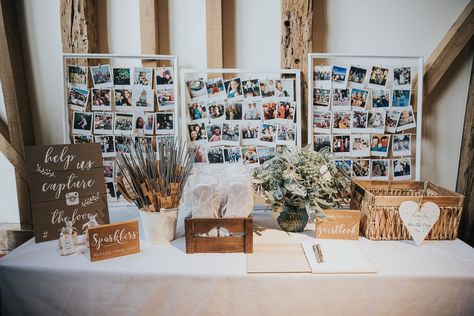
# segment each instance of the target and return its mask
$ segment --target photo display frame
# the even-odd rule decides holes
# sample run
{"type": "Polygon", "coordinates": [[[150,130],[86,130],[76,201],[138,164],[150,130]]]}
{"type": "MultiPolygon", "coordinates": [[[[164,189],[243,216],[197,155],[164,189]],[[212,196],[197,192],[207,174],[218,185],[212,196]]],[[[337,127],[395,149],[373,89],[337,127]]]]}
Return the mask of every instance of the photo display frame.
{"type": "MultiPolygon", "coordinates": [[[[116,188],[115,177],[121,174],[114,160],[118,152],[127,153],[129,144],[138,140],[150,142],[156,150],[158,142],[174,138],[178,133],[179,106],[178,99],[178,58],[172,55],[128,55],[106,54],[63,54],[64,105],[63,137],[64,143],[100,143],[101,147],[108,202],[119,201],[120,193],[116,188]]],[[[120,202],[128,203],[122,198],[120,202]]]]}
{"type": "Polygon", "coordinates": [[[184,140],[191,146],[199,148],[195,163],[201,165],[241,164],[251,166],[257,166],[272,158],[281,145],[293,145],[301,148],[301,75],[299,70],[287,69],[270,70],[226,69],[182,69],[180,74],[181,94],[181,134],[184,140]]]}
{"type": "Polygon", "coordinates": [[[417,78],[423,78],[423,56],[390,56],[312,53],[308,57],[308,73],[313,77],[308,82],[308,143],[312,143],[313,150],[330,150],[341,166],[351,173],[353,179],[391,180],[420,180],[421,164],[421,142],[423,99],[423,82],[417,78]]]}

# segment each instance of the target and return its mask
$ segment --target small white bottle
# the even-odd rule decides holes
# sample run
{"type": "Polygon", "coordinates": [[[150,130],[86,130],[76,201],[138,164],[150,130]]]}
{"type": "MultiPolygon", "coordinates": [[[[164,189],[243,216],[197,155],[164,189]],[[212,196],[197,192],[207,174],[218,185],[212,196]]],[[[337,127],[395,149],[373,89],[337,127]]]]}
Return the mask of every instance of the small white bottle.
{"type": "Polygon", "coordinates": [[[84,241],[87,247],[89,247],[89,236],[88,232],[89,228],[95,227],[99,225],[96,220],[96,215],[90,215],[89,217],[89,221],[83,225],[83,229],[85,229],[85,237],[84,241]]]}
{"type": "Polygon", "coordinates": [[[64,226],[61,230],[59,241],[59,251],[62,256],[65,256],[73,254],[76,252],[76,248],[73,237],[69,228],[65,227],[64,226]]]}

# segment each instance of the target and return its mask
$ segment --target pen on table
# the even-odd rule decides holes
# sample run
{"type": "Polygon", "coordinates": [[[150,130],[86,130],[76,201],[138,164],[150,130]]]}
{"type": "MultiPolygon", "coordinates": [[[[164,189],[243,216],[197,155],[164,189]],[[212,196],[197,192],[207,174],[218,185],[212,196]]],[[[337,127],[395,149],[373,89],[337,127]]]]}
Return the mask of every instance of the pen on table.
{"type": "Polygon", "coordinates": [[[324,259],[321,248],[319,243],[313,245],[313,249],[316,259],[318,263],[323,263],[324,261],[324,259]]]}

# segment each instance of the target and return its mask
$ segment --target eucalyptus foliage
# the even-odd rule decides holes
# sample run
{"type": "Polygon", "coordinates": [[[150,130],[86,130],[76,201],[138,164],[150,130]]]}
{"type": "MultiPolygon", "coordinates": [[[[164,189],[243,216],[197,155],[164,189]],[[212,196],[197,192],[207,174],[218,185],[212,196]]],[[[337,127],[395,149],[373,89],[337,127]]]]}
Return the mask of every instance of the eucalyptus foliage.
{"type": "Polygon", "coordinates": [[[253,180],[254,188],[257,193],[270,201],[276,216],[283,210],[283,205],[305,208],[309,216],[313,219],[317,217],[324,217],[323,210],[345,203],[346,191],[349,181],[349,175],[336,164],[329,152],[319,152],[311,151],[308,146],[301,150],[287,146],[272,159],[266,162],[259,168],[254,171],[253,180]]]}

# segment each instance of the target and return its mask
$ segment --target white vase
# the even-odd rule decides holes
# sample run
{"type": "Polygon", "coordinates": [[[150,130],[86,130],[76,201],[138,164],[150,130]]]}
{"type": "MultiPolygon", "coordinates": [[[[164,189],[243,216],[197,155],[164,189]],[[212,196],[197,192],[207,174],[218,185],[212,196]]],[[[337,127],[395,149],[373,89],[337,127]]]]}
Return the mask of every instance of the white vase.
{"type": "Polygon", "coordinates": [[[146,240],[153,244],[167,244],[175,238],[176,227],[178,211],[178,208],[174,208],[172,209],[163,209],[159,212],[152,212],[139,210],[142,225],[146,240]]]}

